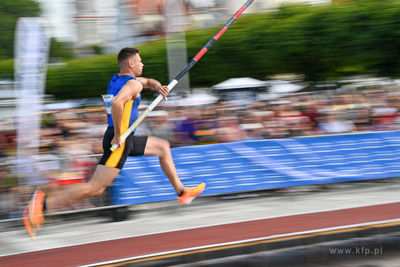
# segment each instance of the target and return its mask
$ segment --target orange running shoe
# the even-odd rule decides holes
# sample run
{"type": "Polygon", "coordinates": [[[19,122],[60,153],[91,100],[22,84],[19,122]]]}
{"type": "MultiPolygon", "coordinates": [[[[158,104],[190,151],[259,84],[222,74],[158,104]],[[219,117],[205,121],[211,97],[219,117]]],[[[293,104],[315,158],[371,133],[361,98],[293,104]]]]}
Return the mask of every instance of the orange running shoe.
{"type": "Polygon", "coordinates": [[[178,197],[178,201],[182,203],[184,205],[190,204],[193,200],[195,198],[199,195],[204,191],[206,185],[205,183],[201,183],[201,184],[195,187],[187,188],[185,188],[185,192],[180,196],[178,197]]]}
{"type": "Polygon", "coordinates": [[[42,214],[43,208],[44,196],[45,196],[44,192],[40,190],[36,190],[29,204],[29,211],[30,219],[32,224],[36,229],[40,229],[40,228],[44,221],[43,212],[42,214]]]}
{"type": "Polygon", "coordinates": [[[32,239],[34,239],[36,235],[36,230],[33,226],[30,218],[29,209],[30,204],[28,204],[25,208],[23,214],[23,224],[28,234],[31,238],[32,239]]]}

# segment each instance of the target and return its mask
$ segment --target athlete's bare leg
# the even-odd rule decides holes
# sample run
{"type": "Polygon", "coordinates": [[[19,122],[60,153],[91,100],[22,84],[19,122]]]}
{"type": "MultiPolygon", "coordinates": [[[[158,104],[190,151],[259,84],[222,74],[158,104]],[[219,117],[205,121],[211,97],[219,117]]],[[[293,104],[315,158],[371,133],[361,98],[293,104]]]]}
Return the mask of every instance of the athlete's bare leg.
{"type": "MultiPolygon", "coordinates": [[[[98,165],[94,174],[90,180],[86,183],[77,184],[69,186],[64,190],[57,194],[50,194],[48,198],[48,208],[50,213],[54,211],[59,207],[68,206],[72,205],[75,201],[100,195],[105,189],[116,177],[119,173],[120,169],[102,165],[98,165]]],[[[155,155],[159,156],[160,164],[164,172],[170,181],[179,196],[184,191],[184,187],[177,174],[170,149],[170,145],[168,141],[155,137],[149,135],[147,142],[144,155],[155,155]]]]}
{"type": "Polygon", "coordinates": [[[57,194],[50,194],[47,202],[50,213],[56,211],[58,207],[68,206],[72,205],[75,201],[96,196],[101,194],[105,189],[116,177],[119,173],[120,169],[102,165],[98,165],[95,172],[90,180],[86,183],[71,185],[57,194]]]}
{"type": "Polygon", "coordinates": [[[160,164],[164,172],[170,181],[179,196],[184,190],[184,186],[178,177],[174,162],[172,156],[169,142],[163,139],[158,138],[153,136],[149,136],[146,145],[144,155],[158,155],[159,157],[160,164]]]}

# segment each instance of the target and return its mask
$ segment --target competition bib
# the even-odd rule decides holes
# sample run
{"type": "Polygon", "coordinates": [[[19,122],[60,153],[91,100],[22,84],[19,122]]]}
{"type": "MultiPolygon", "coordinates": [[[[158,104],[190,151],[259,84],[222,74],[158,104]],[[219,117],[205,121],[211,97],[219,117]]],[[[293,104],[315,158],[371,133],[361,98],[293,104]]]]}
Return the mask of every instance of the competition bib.
{"type": "Polygon", "coordinates": [[[110,94],[106,94],[108,95],[102,95],[104,103],[105,103],[105,106],[107,114],[111,114],[111,107],[112,101],[114,97],[114,95],[110,94]]]}

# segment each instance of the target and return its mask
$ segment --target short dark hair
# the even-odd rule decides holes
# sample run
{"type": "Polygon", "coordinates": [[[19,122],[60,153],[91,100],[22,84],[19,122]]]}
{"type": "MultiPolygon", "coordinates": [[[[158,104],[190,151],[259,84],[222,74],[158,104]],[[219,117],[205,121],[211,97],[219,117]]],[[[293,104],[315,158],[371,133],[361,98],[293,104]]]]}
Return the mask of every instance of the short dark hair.
{"type": "Polygon", "coordinates": [[[139,53],[139,50],[135,48],[125,47],[126,48],[121,49],[118,55],[118,59],[117,57],[118,63],[120,63],[139,53]]]}

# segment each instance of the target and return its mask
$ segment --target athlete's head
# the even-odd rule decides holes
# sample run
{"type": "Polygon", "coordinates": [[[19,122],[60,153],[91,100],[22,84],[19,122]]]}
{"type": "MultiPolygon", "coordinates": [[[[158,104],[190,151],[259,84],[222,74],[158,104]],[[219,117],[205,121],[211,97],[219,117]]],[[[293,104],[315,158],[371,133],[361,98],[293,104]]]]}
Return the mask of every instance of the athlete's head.
{"type": "Polygon", "coordinates": [[[123,70],[127,70],[131,72],[134,76],[138,76],[142,74],[144,64],[142,62],[141,58],[137,49],[133,48],[126,47],[126,48],[121,49],[119,53],[117,58],[119,67],[123,70]]]}

